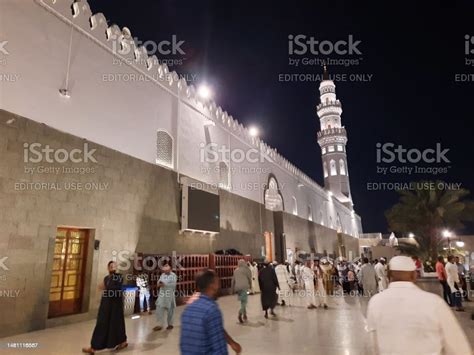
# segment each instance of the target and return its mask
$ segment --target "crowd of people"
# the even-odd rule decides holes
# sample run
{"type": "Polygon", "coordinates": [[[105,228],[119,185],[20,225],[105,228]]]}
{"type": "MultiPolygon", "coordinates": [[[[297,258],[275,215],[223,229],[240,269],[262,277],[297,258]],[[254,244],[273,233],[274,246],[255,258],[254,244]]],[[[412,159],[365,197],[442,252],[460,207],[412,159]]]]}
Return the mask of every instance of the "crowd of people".
{"type": "MultiPolygon", "coordinates": [[[[423,291],[415,285],[416,280],[423,272],[419,259],[396,255],[387,263],[384,257],[370,262],[367,257],[355,262],[349,262],[342,258],[336,261],[325,258],[311,258],[290,263],[265,262],[260,264],[240,259],[232,277],[231,292],[236,295],[239,302],[237,318],[240,323],[248,322],[247,307],[249,294],[259,294],[264,318],[277,317],[275,306],[292,306],[298,297],[303,298],[307,309],[327,309],[330,305],[328,299],[332,296],[354,295],[369,300],[367,310],[367,329],[371,335],[378,354],[420,354],[424,353],[471,354],[471,348],[463,331],[449,307],[462,311],[462,299],[467,296],[464,266],[455,257],[449,256],[445,265],[443,257],[439,257],[436,267],[437,278],[442,286],[445,303],[439,296],[423,291]]],[[[227,345],[238,354],[243,348],[224,329],[223,316],[216,301],[220,290],[219,277],[211,270],[204,270],[196,276],[196,292],[188,301],[181,319],[180,348],[182,354],[228,354],[227,345]]],[[[111,261],[108,265],[109,274],[105,277],[101,287],[103,291],[96,325],[92,337],[90,347],[84,348],[83,352],[92,354],[100,350],[110,348],[119,350],[128,346],[125,330],[122,290],[123,277],[116,272],[117,264],[111,261]]],[[[157,326],[152,330],[173,329],[177,278],[169,265],[164,265],[157,285],[159,290],[156,305],[157,326]]],[[[140,291],[140,311],[150,313],[150,286],[146,274],[137,275],[136,283],[140,291]]]]}

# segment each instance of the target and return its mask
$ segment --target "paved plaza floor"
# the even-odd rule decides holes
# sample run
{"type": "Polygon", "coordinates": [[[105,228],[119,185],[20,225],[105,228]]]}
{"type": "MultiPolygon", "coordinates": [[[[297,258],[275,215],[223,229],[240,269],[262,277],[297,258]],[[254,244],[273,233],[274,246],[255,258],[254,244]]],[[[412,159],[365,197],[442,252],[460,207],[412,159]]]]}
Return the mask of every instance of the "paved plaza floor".
{"type": "MultiPolygon", "coordinates": [[[[219,303],[224,315],[225,327],[232,337],[242,345],[244,354],[296,354],[361,355],[373,354],[367,333],[365,332],[364,303],[362,297],[331,297],[329,303],[329,309],[307,310],[302,299],[295,298],[293,307],[276,307],[277,317],[264,318],[261,311],[259,295],[249,296],[249,323],[239,324],[237,319],[238,303],[236,296],[227,296],[219,299],[219,303]]],[[[1,339],[0,344],[4,347],[6,342],[39,342],[39,348],[35,350],[5,350],[10,354],[81,354],[81,348],[89,344],[95,320],[37,331],[1,339]]],[[[175,328],[170,331],[153,332],[152,328],[156,325],[155,314],[143,316],[137,320],[127,317],[126,324],[129,347],[119,353],[128,354],[179,354],[180,317],[184,307],[179,306],[175,315],[175,328]]],[[[470,312],[455,313],[460,320],[474,348],[474,321],[470,320],[470,312]]],[[[99,354],[111,354],[115,352],[104,351],[99,354]]],[[[233,353],[229,348],[229,354],[233,353]]]]}

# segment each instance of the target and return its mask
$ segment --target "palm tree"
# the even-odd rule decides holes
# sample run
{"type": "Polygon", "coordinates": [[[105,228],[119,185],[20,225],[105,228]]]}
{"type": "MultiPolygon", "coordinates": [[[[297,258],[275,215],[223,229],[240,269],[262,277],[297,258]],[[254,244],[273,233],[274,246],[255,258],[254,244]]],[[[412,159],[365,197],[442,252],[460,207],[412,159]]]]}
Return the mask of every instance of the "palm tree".
{"type": "Polygon", "coordinates": [[[448,185],[441,181],[432,182],[426,181],[411,183],[412,190],[399,190],[400,198],[399,202],[389,210],[385,212],[390,230],[396,233],[406,234],[413,232],[420,247],[419,249],[423,256],[430,257],[435,260],[442,245],[442,229],[458,230],[464,228],[463,222],[474,220],[474,201],[463,199],[471,193],[465,189],[451,189],[443,188],[448,185]]]}

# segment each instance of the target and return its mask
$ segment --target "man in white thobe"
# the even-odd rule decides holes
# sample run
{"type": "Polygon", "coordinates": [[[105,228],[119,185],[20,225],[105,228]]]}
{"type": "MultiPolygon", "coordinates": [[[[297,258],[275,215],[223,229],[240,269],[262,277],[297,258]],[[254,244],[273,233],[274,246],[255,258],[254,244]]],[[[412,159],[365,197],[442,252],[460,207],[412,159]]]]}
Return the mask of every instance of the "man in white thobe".
{"type": "Polygon", "coordinates": [[[460,286],[460,282],[457,265],[454,262],[454,256],[448,256],[448,261],[445,266],[445,269],[447,277],[447,283],[450,289],[451,295],[451,305],[455,307],[457,311],[464,311],[464,308],[462,306],[462,296],[460,292],[461,287],[460,286]]]}
{"type": "Polygon", "coordinates": [[[296,285],[298,289],[302,289],[304,286],[304,284],[302,278],[302,271],[304,267],[304,266],[301,262],[297,260],[295,263],[294,267],[294,271],[295,275],[296,285]]]}
{"type": "Polygon", "coordinates": [[[251,273],[252,276],[251,291],[252,294],[260,293],[260,289],[258,279],[258,269],[257,264],[256,262],[250,263],[249,261],[249,266],[251,273]]]}
{"type": "Polygon", "coordinates": [[[385,291],[374,296],[369,302],[367,318],[367,330],[371,333],[375,348],[377,354],[406,355],[443,354],[449,355],[472,354],[472,350],[464,332],[450,309],[442,298],[435,294],[423,291],[415,285],[416,277],[416,265],[410,257],[402,256],[397,256],[391,259],[389,266],[390,285],[385,291]]]}
{"type": "Polygon", "coordinates": [[[176,306],[175,294],[177,282],[177,278],[176,274],[171,271],[171,267],[169,265],[165,265],[162,269],[162,273],[158,281],[159,293],[158,298],[156,302],[156,317],[158,322],[158,326],[154,327],[153,330],[158,331],[162,329],[164,325],[165,311],[167,311],[167,330],[173,329],[174,317],[174,313],[176,306]]]}
{"type": "Polygon", "coordinates": [[[315,278],[315,299],[316,303],[315,306],[318,307],[324,307],[324,309],[328,309],[327,300],[327,293],[325,289],[323,280],[324,276],[324,272],[321,267],[320,265],[320,261],[319,260],[315,260],[314,265],[314,269],[313,267],[315,278]]]}
{"type": "Polygon", "coordinates": [[[315,289],[314,285],[315,275],[313,270],[310,266],[309,260],[301,269],[301,276],[304,286],[306,303],[308,309],[312,309],[316,308],[315,303],[315,289]]]}
{"type": "Polygon", "coordinates": [[[381,258],[378,263],[374,266],[374,269],[376,274],[378,285],[378,291],[380,292],[384,291],[387,287],[388,286],[388,282],[387,273],[385,265],[385,259],[381,258]]]}
{"type": "Polygon", "coordinates": [[[279,301],[282,306],[290,305],[291,288],[290,287],[290,275],[287,268],[285,264],[278,264],[275,268],[275,273],[276,273],[279,285],[279,301]]]}

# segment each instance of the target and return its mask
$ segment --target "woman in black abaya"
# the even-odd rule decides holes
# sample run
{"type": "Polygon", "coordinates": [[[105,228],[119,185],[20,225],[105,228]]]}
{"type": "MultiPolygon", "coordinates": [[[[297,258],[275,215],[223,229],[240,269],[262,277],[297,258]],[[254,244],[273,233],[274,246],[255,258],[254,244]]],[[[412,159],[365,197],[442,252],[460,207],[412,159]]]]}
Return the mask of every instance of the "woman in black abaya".
{"type": "Polygon", "coordinates": [[[259,284],[261,291],[261,300],[262,308],[265,312],[265,318],[268,318],[268,309],[270,309],[271,315],[276,316],[274,312],[274,307],[276,306],[278,297],[276,290],[279,286],[278,280],[275,271],[271,265],[267,263],[264,268],[260,271],[258,279],[259,279],[259,284]]]}
{"type": "Polygon", "coordinates": [[[96,325],[92,336],[91,347],[82,349],[84,353],[94,354],[95,351],[112,348],[116,350],[122,349],[128,346],[125,328],[122,288],[123,279],[122,275],[116,273],[116,263],[111,260],[108,264],[109,275],[104,278],[104,282],[102,286],[102,296],[99,308],[96,325]]]}

